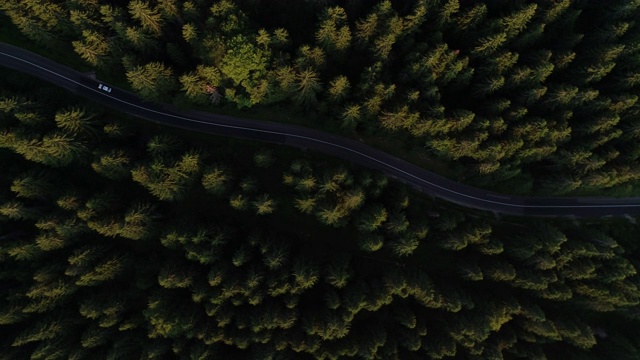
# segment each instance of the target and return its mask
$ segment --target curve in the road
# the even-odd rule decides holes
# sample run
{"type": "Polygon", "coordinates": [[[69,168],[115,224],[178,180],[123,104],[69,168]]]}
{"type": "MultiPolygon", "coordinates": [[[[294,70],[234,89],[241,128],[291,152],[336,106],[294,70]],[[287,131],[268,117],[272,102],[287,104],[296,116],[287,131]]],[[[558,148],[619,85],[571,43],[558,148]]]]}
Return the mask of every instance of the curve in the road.
{"type": "Polygon", "coordinates": [[[98,88],[101,82],[28,51],[0,42],[0,65],[29,74],[126,113],[162,124],[207,133],[271,142],[300,148],[316,150],[361,165],[383,171],[388,175],[425,193],[468,207],[505,214],[535,216],[596,216],[640,214],[640,198],[574,197],[530,197],[506,195],[475,188],[455,182],[352,139],[298,126],[239,118],[196,111],[180,111],[171,106],[146,103],[134,94],[115,88],[108,92],[98,88]]]}

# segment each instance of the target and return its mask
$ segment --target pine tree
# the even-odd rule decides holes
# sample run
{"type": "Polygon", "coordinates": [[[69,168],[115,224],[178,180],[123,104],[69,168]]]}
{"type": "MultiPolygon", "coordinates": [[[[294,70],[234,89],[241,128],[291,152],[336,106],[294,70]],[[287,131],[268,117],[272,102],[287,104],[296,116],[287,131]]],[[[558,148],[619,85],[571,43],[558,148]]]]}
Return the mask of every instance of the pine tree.
{"type": "Polygon", "coordinates": [[[470,8],[465,12],[456,18],[457,27],[461,30],[470,31],[477,27],[485,18],[488,12],[487,5],[482,3],[470,8]]]}
{"type": "Polygon", "coordinates": [[[159,8],[163,17],[170,21],[175,20],[182,22],[180,15],[180,10],[178,4],[176,4],[176,0],[159,0],[158,8],[159,8]]]}
{"type": "Polygon", "coordinates": [[[411,255],[415,251],[419,245],[419,239],[412,234],[405,234],[395,241],[390,244],[392,250],[396,256],[403,257],[411,255]]]}
{"type": "Polygon", "coordinates": [[[440,26],[450,23],[453,15],[459,12],[460,8],[459,0],[447,0],[445,4],[443,4],[441,9],[439,12],[439,18],[438,18],[440,26]]]}
{"type": "Polygon", "coordinates": [[[296,287],[300,289],[307,289],[312,287],[318,282],[319,278],[319,270],[313,260],[302,256],[299,256],[293,261],[292,274],[296,287]]]}
{"type": "Polygon", "coordinates": [[[72,44],[75,51],[80,57],[92,65],[101,68],[107,66],[109,62],[108,56],[111,49],[110,44],[101,34],[92,30],[82,30],[82,40],[76,41],[72,41],[72,44]]]}
{"type": "Polygon", "coordinates": [[[341,253],[331,259],[325,266],[324,271],[324,278],[327,283],[339,289],[344,288],[353,276],[353,271],[350,266],[350,256],[344,253],[341,253]]]}
{"type": "Polygon", "coordinates": [[[375,205],[366,209],[361,216],[358,224],[358,228],[363,231],[373,231],[381,227],[388,217],[388,213],[386,209],[381,205],[375,205]]]}
{"type": "Polygon", "coordinates": [[[130,175],[132,159],[130,155],[125,151],[121,149],[112,149],[110,152],[100,156],[91,163],[91,167],[98,173],[112,180],[119,180],[127,178],[130,175]]]}
{"type": "Polygon", "coordinates": [[[158,277],[158,284],[163,287],[169,289],[188,288],[194,283],[194,275],[192,271],[182,264],[176,262],[174,263],[165,264],[160,270],[158,277]]]}
{"type": "Polygon", "coordinates": [[[342,120],[341,127],[345,129],[351,130],[355,130],[358,123],[361,119],[361,105],[348,105],[344,110],[342,114],[342,120]]]}
{"type": "Polygon", "coordinates": [[[333,102],[338,103],[347,98],[349,94],[350,89],[350,85],[349,80],[344,76],[342,75],[337,77],[331,81],[329,86],[328,93],[329,99],[333,102]]]}
{"type": "Polygon", "coordinates": [[[375,35],[378,31],[379,23],[378,25],[379,19],[378,15],[374,12],[368,15],[365,19],[361,19],[356,22],[356,36],[359,43],[364,44],[368,43],[375,35]]]}
{"type": "Polygon", "coordinates": [[[46,232],[40,234],[35,241],[37,245],[41,250],[46,251],[50,251],[58,249],[65,247],[65,239],[58,234],[51,232],[46,232]]]}
{"type": "Polygon", "coordinates": [[[77,107],[73,107],[58,111],[55,116],[55,120],[57,127],[75,136],[81,135],[97,136],[97,131],[95,127],[95,122],[91,120],[95,117],[95,114],[88,113],[85,109],[77,107]]]}
{"type": "Polygon", "coordinates": [[[295,207],[299,210],[304,214],[312,214],[315,209],[316,204],[317,202],[317,198],[313,197],[305,197],[301,198],[296,198],[295,201],[295,207]]]}
{"type": "Polygon", "coordinates": [[[224,194],[228,188],[228,184],[232,181],[232,177],[227,170],[218,165],[214,165],[214,166],[208,169],[203,173],[202,180],[202,184],[207,191],[215,195],[219,196],[224,194]]]}
{"type": "Polygon", "coordinates": [[[20,154],[29,160],[54,167],[66,166],[75,161],[83,161],[88,151],[84,143],[77,141],[69,135],[58,132],[53,132],[44,136],[42,140],[25,138],[18,138],[11,136],[3,139],[0,132],[0,138],[16,152],[20,154]]]}
{"type": "Polygon", "coordinates": [[[220,71],[215,66],[208,66],[198,65],[195,72],[191,72],[180,77],[180,81],[182,85],[182,90],[186,92],[187,96],[195,102],[203,103],[208,101],[214,104],[214,94],[218,94],[217,90],[217,86],[220,85],[222,79],[220,71]]]}
{"type": "Polygon", "coordinates": [[[126,75],[133,88],[144,98],[148,100],[157,101],[161,100],[167,96],[175,87],[176,83],[173,77],[173,72],[170,68],[163,64],[158,62],[153,62],[142,66],[138,66],[128,71],[126,75]]]}
{"type": "Polygon", "coordinates": [[[147,204],[136,204],[131,206],[125,215],[119,229],[119,235],[126,238],[134,240],[139,240],[147,238],[151,236],[155,228],[157,216],[155,212],[155,206],[147,204]]]}
{"type": "Polygon", "coordinates": [[[231,196],[229,202],[230,206],[235,209],[238,210],[245,210],[249,207],[249,202],[247,198],[242,194],[234,194],[236,195],[231,196]]]}
{"type": "Polygon", "coordinates": [[[380,121],[383,128],[391,130],[396,130],[402,128],[408,129],[412,128],[414,124],[418,122],[420,115],[409,110],[408,106],[404,106],[398,109],[394,112],[383,112],[380,117],[380,121]]]}
{"type": "Polygon", "coordinates": [[[262,168],[267,168],[271,166],[274,162],[276,160],[273,158],[273,154],[270,150],[266,149],[261,149],[261,150],[255,153],[254,156],[254,162],[257,167],[262,168]]]}
{"type": "Polygon", "coordinates": [[[316,72],[310,69],[306,69],[298,73],[296,77],[297,88],[294,94],[294,100],[299,104],[306,106],[310,106],[316,103],[317,99],[316,94],[322,90],[322,87],[318,76],[316,72]]]}
{"type": "Polygon", "coordinates": [[[303,192],[311,192],[316,189],[317,185],[317,181],[315,177],[313,175],[309,174],[304,177],[300,178],[298,178],[295,185],[295,189],[298,191],[303,192]]]}
{"type": "Polygon", "coordinates": [[[340,7],[333,7],[329,8],[326,8],[320,17],[320,24],[318,29],[316,32],[316,41],[328,52],[343,52],[349,47],[351,40],[351,31],[348,24],[347,15],[346,11],[340,7]]]}
{"type": "Polygon", "coordinates": [[[419,30],[421,25],[426,21],[426,17],[428,10],[428,5],[426,1],[419,1],[415,3],[412,13],[404,17],[403,21],[405,34],[409,35],[419,30]]]}
{"type": "Polygon", "coordinates": [[[0,10],[6,12],[13,24],[17,26],[23,34],[33,41],[44,47],[51,49],[61,45],[61,42],[56,39],[55,34],[56,27],[61,26],[60,22],[65,18],[63,9],[61,5],[48,2],[31,2],[28,7],[16,1],[8,1],[0,4],[0,10]]]}
{"type": "Polygon", "coordinates": [[[322,48],[318,47],[313,47],[306,45],[302,45],[298,51],[298,55],[295,60],[295,65],[296,63],[298,69],[302,71],[307,70],[319,70],[325,65],[326,61],[326,55],[322,48]]]}
{"type": "Polygon", "coordinates": [[[384,243],[384,237],[380,235],[376,234],[366,233],[360,233],[358,236],[358,245],[361,250],[369,252],[373,252],[379,250],[383,247],[384,243]]]}
{"type": "Polygon", "coordinates": [[[500,32],[495,34],[487,36],[483,38],[478,41],[476,46],[473,51],[475,55],[476,54],[480,56],[489,56],[496,52],[507,40],[508,37],[506,33],[500,32]]]}
{"type": "Polygon", "coordinates": [[[68,301],[78,288],[66,279],[61,278],[58,274],[50,273],[50,268],[45,267],[38,270],[34,274],[34,283],[24,294],[29,300],[22,310],[25,313],[46,313],[58,308],[63,304],[68,301]]]}
{"type": "Polygon", "coordinates": [[[507,38],[512,38],[516,36],[524,30],[527,26],[528,22],[532,19],[536,12],[537,8],[537,4],[530,4],[518,11],[517,11],[510,15],[502,18],[500,21],[501,30],[506,33],[507,38]]]}
{"type": "Polygon", "coordinates": [[[102,328],[95,325],[90,325],[82,334],[80,340],[81,345],[85,348],[91,349],[106,345],[110,342],[114,330],[106,329],[102,328]]]}
{"type": "Polygon", "coordinates": [[[193,151],[186,153],[177,161],[170,165],[165,165],[162,160],[157,160],[148,165],[142,165],[132,170],[131,173],[133,180],[139,183],[145,187],[155,196],[162,200],[166,200],[175,201],[184,198],[200,171],[200,154],[193,151]]]}
{"type": "Polygon", "coordinates": [[[192,23],[188,23],[183,25],[182,30],[182,35],[185,41],[186,41],[191,44],[195,44],[198,40],[198,30],[196,26],[192,23]]]}
{"type": "Polygon", "coordinates": [[[11,189],[16,195],[18,197],[33,199],[43,199],[55,195],[55,187],[53,181],[53,174],[43,171],[36,171],[35,169],[25,173],[21,174],[12,181],[11,189]]]}
{"type": "Polygon", "coordinates": [[[268,194],[264,194],[259,196],[256,200],[251,203],[256,210],[256,214],[261,215],[272,214],[275,210],[275,201],[270,198],[268,194]]]}
{"type": "Polygon", "coordinates": [[[163,21],[161,16],[157,9],[151,9],[150,4],[141,0],[132,0],[128,5],[129,12],[133,18],[139,21],[144,29],[158,36],[162,32],[163,21]]]}
{"type": "Polygon", "coordinates": [[[158,51],[159,45],[158,41],[150,34],[146,32],[142,29],[138,27],[127,27],[125,31],[125,37],[128,41],[135,49],[139,50],[144,53],[152,53],[158,51]]]}
{"type": "Polygon", "coordinates": [[[38,210],[35,208],[29,207],[22,203],[17,201],[10,201],[4,203],[0,205],[0,215],[6,216],[7,218],[12,219],[18,220],[25,219],[33,219],[38,217],[38,210]]]}

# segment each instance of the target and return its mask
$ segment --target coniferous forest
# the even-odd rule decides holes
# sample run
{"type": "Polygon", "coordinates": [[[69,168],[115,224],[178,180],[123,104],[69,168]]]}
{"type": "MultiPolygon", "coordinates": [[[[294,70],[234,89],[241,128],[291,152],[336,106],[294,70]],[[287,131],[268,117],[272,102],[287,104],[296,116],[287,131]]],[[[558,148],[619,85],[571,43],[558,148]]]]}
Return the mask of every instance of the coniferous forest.
{"type": "MultiPolygon", "coordinates": [[[[637,216],[598,219],[507,217],[458,207],[418,193],[379,173],[308,151],[171,129],[115,112],[26,75],[0,68],[0,359],[497,359],[630,360],[640,358],[640,248],[637,216]]],[[[0,40],[31,49],[152,101],[245,117],[294,123],[350,136],[472,185],[520,194],[638,196],[640,183],[640,0],[485,0],[342,1],[282,0],[7,0],[0,3],[0,40]]]]}

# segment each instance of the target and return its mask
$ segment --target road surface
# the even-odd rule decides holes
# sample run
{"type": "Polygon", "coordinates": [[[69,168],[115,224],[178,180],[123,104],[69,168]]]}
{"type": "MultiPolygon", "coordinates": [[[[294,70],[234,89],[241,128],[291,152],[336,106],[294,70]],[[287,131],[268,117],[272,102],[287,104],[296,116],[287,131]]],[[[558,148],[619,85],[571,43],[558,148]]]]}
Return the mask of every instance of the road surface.
{"type": "Polygon", "coordinates": [[[467,207],[505,214],[525,216],[560,216],[599,217],[613,215],[640,215],[640,198],[574,197],[530,197],[501,194],[461,184],[428,171],[401,159],[352,139],[298,126],[239,118],[196,111],[181,111],[169,105],[148,103],[131,93],[108,85],[26,50],[0,42],[0,65],[41,79],[119,111],[164,125],[213,134],[275,143],[293,147],[318,151],[353,163],[384,172],[389,176],[427,194],[467,207]],[[106,85],[109,91],[102,89],[106,85]]]}

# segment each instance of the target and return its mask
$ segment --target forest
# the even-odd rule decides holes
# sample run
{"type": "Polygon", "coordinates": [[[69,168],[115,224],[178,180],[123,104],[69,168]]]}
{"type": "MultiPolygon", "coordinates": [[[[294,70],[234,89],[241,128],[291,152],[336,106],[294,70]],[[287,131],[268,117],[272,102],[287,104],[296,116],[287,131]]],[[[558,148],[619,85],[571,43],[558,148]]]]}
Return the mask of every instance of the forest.
{"type": "Polygon", "coordinates": [[[506,192],[554,195],[583,194],[637,195],[638,167],[638,91],[640,84],[640,33],[637,22],[639,0],[592,1],[588,0],[487,1],[445,0],[272,1],[252,0],[188,1],[6,0],[0,10],[26,36],[41,47],[75,53],[90,67],[150,100],[175,102],[184,106],[247,114],[266,113],[278,121],[291,121],[360,138],[412,159],[419,159],[463,182],[506,192]]]}
{"type": "MultiPolygon", "coordinates": [[[[0,69],[0,359],[496,359],[631,360],[640,358],[640,277],[640,227],[632,217],[592,219],[498,217],[493,214],[465,209],[419,194],[381,174],[311,152],[166,128],[110,110],[24,75],[0,69]]],[[[134,91],[148,100],[223,113],[295,123],[344,134],[448,171],[447,175],[473,185],[526,194],[637,194],[640,64],[640,1],[464,1],[348,1],[8,0],[0,4],[1,40],[35,48],[46,56],[62,55],[71,67],[79,64],[110,84],[134,91]]]]}

